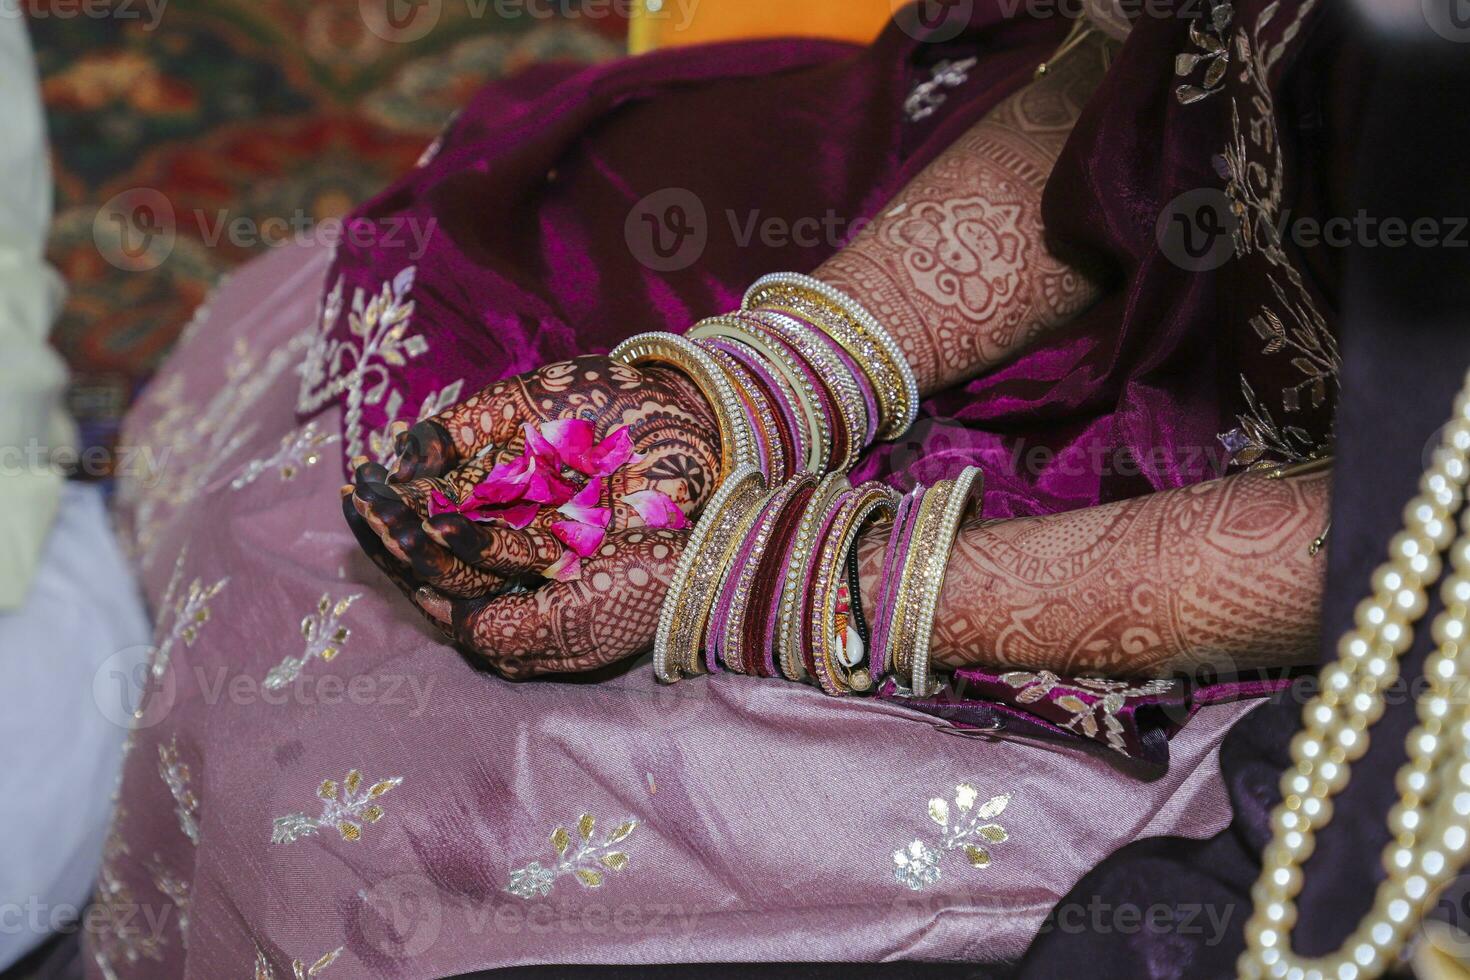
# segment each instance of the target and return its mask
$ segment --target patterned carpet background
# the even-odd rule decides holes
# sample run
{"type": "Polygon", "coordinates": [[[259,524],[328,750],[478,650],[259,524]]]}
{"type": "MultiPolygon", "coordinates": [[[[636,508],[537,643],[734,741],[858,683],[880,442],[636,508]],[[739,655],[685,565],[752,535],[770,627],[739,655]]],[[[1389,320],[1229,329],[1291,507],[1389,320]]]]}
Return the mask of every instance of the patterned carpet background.
{"type": "Polygon", "coordinates": [[[75,373],[71,401],[87,445],[110,445],[124,410],[222,274],[285,236],[284,229],[311,227],[342,214],[411,166],[448,117],[480,84],[538,60],[565,59],[589,62],[621,54],[627,23],[614,16],[583,16],[571,1],[510,3],[487,0],[88,0],[86,4],[27,0],[53,147],[58,206],[49,255],[68,282],[71,296],[53,336],[75,373]],[[154,233],[171,213],[172,245],[154,233]],[[241,218],[244,235],[220,234],[241,218]]]}

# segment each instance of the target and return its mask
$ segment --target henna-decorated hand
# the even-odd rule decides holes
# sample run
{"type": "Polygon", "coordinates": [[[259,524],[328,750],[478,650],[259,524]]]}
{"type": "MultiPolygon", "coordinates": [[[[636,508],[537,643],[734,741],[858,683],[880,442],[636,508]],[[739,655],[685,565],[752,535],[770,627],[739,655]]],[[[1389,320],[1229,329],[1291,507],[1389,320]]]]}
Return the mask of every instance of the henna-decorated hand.
{"type": "Polygon", "coordinates": [[[633,369],[595,355],[553,365],[491,386],[440,415],[398,433],[394,469],[362,461],[344,495],[344,511],[362,546],[385,573],[441,629],[509,677],[593,669],[641,651],[651,643],[661,599],[684,539],[682,515],[694,515],[712,491],[719,464],[718,428],[708,403],[688,379],[672,369],[633,369]],[[573,466],[547,466],[547,459],[572,460],[573,466]],[[680,513],[659,514],[670,500],[680,513]],[[670,521],[670,530],[648,527],[670,521]]]}

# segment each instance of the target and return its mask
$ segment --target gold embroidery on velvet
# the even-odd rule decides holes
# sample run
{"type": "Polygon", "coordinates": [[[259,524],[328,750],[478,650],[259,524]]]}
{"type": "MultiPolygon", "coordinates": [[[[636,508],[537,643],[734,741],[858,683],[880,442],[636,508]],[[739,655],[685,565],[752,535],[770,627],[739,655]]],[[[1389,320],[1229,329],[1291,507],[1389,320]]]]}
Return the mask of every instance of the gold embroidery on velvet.
{"type": "Polygon", "coordinates": [[[1233,9],[1229,3],[1217,3],[1212,8],[1208,22],[1191,20],[1189,30],[1190,41],[1199,50],[1178,54],[1175,61],[1175,75],[1186,79],[1202,65],[1206,67],[1200,84],[1182,83],[1175,88],[1176,98],[1183,104],[1191,104],[1205,99],[1220,91],[1230,62],[1230,46],[1227,34],[1233,15],[1233,9]]]}
{"type": "MultiPolygon", "coordinates": [[[[1175,92],[1181,103],[1196,102],[1222,89],[1227,65],[1232,58],[1240,66],[1239,81],[1250,88],[1243,119],[1241,99],[1231,93],[1232,137],[1216,160],[1236,222],[1234,233],[1235,257],[1261,256],[1269,267],[1261,270],[1276,299],[1251,317],[1248,323],[1262,343],[1262,353],[1286,355],[1302,380],[1281,389],[1281,405],[1287,414],[1307,404],[1320,409],[1337,383],[1340,360],[1337,342],[1305,283],[1284,249],[1279,230],[1284,184],[1285,164],[1269,77],[1319,0],[1304,0],[1273,45],[1263,35],[1281,8],[1279,0],[1264,7],[1252,27],[1237,26],[1232,46],[1213,47],[1226,39],[1234,11],[1225,0],[1213,0],[1209,30],[1191,24],[1191,39],[1212,56],[1179,55],[1175,71],[1182,76],[1194,71],[1202,60],[1209,60],[1204,88],[1182,84],[1175,92]]],[[[1248,410],[1237,418],[1238,428],[1220,437],[1237,465],[1297,463],[1325,453],[1327,439],[1315,439],[1299,426],[1278,423],[1242,375],[1241,386],[1248,410]]]]}
{"type": "MultiPolygon", "coordinates": [[[[291,964],[293,980],[308,980],[319,976],[327,970],[340,956],[345,951],[345,947],[340,947],[325,954],[309,965],[300,960],[293,959],[291,964]]],[[[262,950],[257,945],[255,963],[254,980],[276,980],[276,976],[270,963],[262,950]]]]}
{"type": "Polygon", "coordinates": [[[281,482],[288,482],[295,479],[299,472],[319,462],[321,458],[321,449],[338,441],[338,435],[333,432],[322,432],[314,420],[282,438],[279,449],[268,457],[255,459],[248,462],[231,483],[231,488],[237,491],[253,483],[271,469],[275,468],[281,482]]]}
{"type": "Polygon", "coordinates": [[[1064,683],[1057,674],[1045,670],[1037,672],[1017,671],[1003,674],[1001,678],[1006,684],[1018,689],[1017,702],[1028,705],[1046,698],[1072,715],[1061,726],[1093,740],[1102,732],[1108,746],[1121,754],[1128,755],[1124,738],[1124,726],[1117,716],[1129,697],[1158,695],[1169,692],[1174,683],[1166,680],[1150,680],[1135,685],[1125,681],[1087,677],[1073,678],[1064,683]],[[1101,697],[1090,703],[1084,699],[1083,694],[1101,697]]]}
{"type": "Polygon", "coordinates": [[[175,737],[168,745],[159,744],[159,773],[175,802],[175,813],[181,830],[196,847],[199,841],[199,832],[197,819],[199,800],[190,787],[191,770],[180,758],[175,737]]]}
{"type": "Polygon", "coordinates": [[[972,868],[985,869],[991,864],[990,847],[1007,841],[1010,835],[995,819],[1005,810],[1011,799],[1011,794],[1005,793],[993,796],[977,806],[978,792],[974,786],[964,782],[956,787],[953,801],[940,796],[928,801],[928,816],[939,829],[939,836],[918,837],[892,853],[896,880],[915,892],[940,881],[942,857],[947,853],[960,852],[972,868]]]}
{"type": "Polygon", "coordinates": [[[362,594],[352,594],[333,602],[329,594],[323,594],[317,605],[315,615],[309,614],[302,619],[301,632],[306,644],[302,654],[297,657],[288,656],[269,671],[263,682],[263,687],[272,690],[282,689],[300,677],[306,665],[316,659],[329,663],[340,653],[350,636],[350,630],[341,624],[341,618],[362,594]]]}
{"type": "Polygon", "coordinates": [[[594,841],[595,821],[591,814],[582,814],[578,821],[575,835],[562,826],[557,826],[550,835],[550,842],[557,858],[548,868],[535,860],[511,873],[507,891],[524,899],[549,895],[558,878],[571,874],[584,888],[599,888],[604,882],[607,871],[623,871],[629,863],[628,854],[614,847],[631,835],[638,825],[638,820],[625,819],[600,841],[594,841]]]}
{"type": "Polygon", "coordinates": [[[343,841],[354,842],[361,840],[364,824],[375,824],[385,815],[384,808],[376,801],[403,782],[401,777],[388,778],[377,782],[360,793],[363,778],[361,772],[355,769],[347,773],[340,785],[334,779],[327,779],[318,787],[317,794],[323,805],[321,814],[314,818],[300,811],[273,820],[272,844],[288,844],[325,830],[336,830],[343,841]]]}
{"type": "Polygon", "coordinates": [[[342,315],[344,282],[339,278],[320,306],[319,328],[302,365],[297,407],[300,412],[313,412],[344,391],[347,397],[343,421],[345,460],[363,454],[365,446],[362,415],[365,407],[382,404],[389,393],[392,371],[430,350],[423,336],[409,333],[416,302],[409,298],[416,276],[416,266],[407,266],[370,298],[362,288],[355,289],[348,312],[348,339],[331,337],[342,315]]]}

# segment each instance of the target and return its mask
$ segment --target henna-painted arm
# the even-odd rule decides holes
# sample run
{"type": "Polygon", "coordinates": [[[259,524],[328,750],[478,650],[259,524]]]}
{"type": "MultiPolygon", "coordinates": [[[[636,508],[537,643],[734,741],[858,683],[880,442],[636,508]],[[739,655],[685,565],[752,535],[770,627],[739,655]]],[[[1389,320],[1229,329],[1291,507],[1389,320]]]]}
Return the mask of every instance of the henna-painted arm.
{"type": "Polygon", "coordinates": [[[1043,188],[1072,128],[1105,69],[1111,42],[1096,32],[1049,65],[1048,72],[1000,104],[913,180],[871,225],[814,274],[860,300],[894,334],[926,395],[968,380],[1016,356],[1049,331],[1065,323],[1098,298],[1097,286],[1046,250],[1040,211],[1043,188]]]}
{"type": "MultiPolygon", "coordinates": [[[[935,626],[932,656],[941,667],[983,666],[1046,669],[1065,675],[1143,676],[1295,665],[1310,661],[1316,639],[1325,563],[1312,546],[1328,522],[1330,475],[1324,472],[1277,479],[1252,472],[1110,504],[1050,516],[974,523],[961,530],[948,569],[935,626]]],[[[864,603],[872,610],[885,541],[877,532],[862,540],[864,603]]]]}

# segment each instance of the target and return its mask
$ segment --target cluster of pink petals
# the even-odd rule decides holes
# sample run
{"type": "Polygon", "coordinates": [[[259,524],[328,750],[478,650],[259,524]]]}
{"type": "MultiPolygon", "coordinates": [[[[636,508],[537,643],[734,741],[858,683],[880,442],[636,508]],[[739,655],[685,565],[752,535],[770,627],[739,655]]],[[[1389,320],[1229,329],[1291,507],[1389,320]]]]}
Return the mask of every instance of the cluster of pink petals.
{"type": "MultiPolygon", "coordinates": [[[[605,479],[623,466],[641,459],[633,450],[630,431],[624,426],[597,442],[593,424],[580,418],[524,426],[525,446],[522,456],[498,465],[458,504],[437,490],[430,494],[429,514],[457,513],[477,522],[500,521],[513,528],[524,529],[536,520],[543,508],[550,507],[562,518],[548,524],[551,532],[565,548],[560,558],[543,574],[560,582],[580,578],[582,560],[596,553],[604,541],[612,516],[611,508],[600,506],[605,479]]],[[[685,516],[664,492],[646,489],[623,497],[649,528],[683,528],[687,522],[685,516]]]]}

